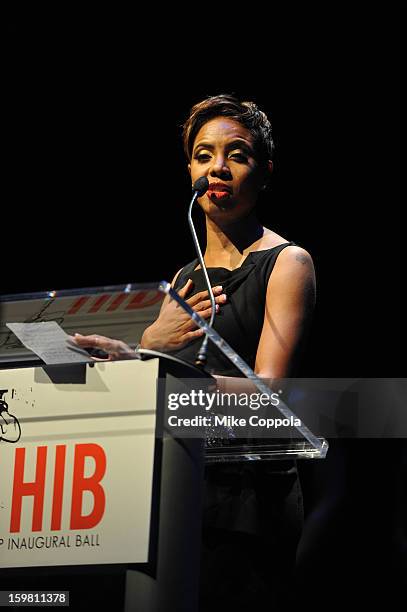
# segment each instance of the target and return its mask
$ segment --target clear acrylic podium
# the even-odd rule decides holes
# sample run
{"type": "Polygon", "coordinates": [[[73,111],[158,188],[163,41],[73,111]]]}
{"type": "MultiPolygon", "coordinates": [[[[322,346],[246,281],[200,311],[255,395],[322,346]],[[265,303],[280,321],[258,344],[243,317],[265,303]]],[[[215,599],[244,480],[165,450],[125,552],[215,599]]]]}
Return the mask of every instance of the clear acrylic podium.
{"type": "MultiPolygon", "coordinates": [[[[157,477],[151,512],[149,563],[129,565],[127,561],[104,567],[125,576],[124,611],[141,609],[151,612],[162,610],[164,604],[181,612],[196,611],[199,568],[200,530],[202,506],[202,487],[204,463],[290,459],[323,458],[329,448],[325,440],[315,435],[302,423],[291,438],[274,440],[264,439],[251,439],[230,440],[209,436],[199,439],[176,438],[166,434],[157,437],[154,470],[157,477]]],[[[25,295],[0,297],[0,366],[1,370],[24,368],[35,370],[47,370],[37,356],[21,345],[6,326],[5,322],[28,322],[57,321],[66,333],[101,334],[120,339],[135,347],[147,326],[156,319],[164,294],[168,294],[175,299],[242,373],[261,393],[270,394],[270,389],[214,330],[202,319],[164,281],[159,284],[136,284],[47,292],[25,295]]],[[[141,349],[135,357],[148,363],[159,362],[159,379],[170,373],[171,382],[190,377],[212,380],[209,375],[173,356],[141,349]]],[[[79,569],[68,566],[64,568],[42,568],[42,576],[60,571],[64,577],[79,569]]],[[[279,411],[286,419],[295,416],[290,408],[281,402],[279,411]]],[[[101,570],[91,562],[89,566],[82,566],[79,572],[92,574],[101,570]]],[[[107,368],[125,365],[117,363],[105,364],[107,368]]]]}
{"type": "MultiPolygon", "coordinates": [[[[11,315],[14,320],[27,322],[56,320],[68,334],[78,332],[85,334],[97,333],[122,340],[135,347],[139,341],[145,328],[156,319],[164,294],[168,295],[179,304],[241,373],[262,394],[270,395],[270,387],[261,379],[253,371],[222,337],[213,329],[173,290],[167,281],[156,283],[142,283],[47,292],[23,295],[3,296],[0,300],[0,364],[8,368],[29,361],[39,363],[38,358],[19,343],[4,323],[11,320],[6,318],[11,315]]],[[[206,462],[245,461],[295,458],[300,459],[324,458],[328,449],[328,443],[323,437],[315,436],[304,423],[293,427],[290,438],[249,441],[248,439],[223,444],[221,440],[208,439],[206,446],[206,462]]],[[[282,418],[291,419],[297,415],[281,400],[277,408],[282,418]]],[[[140,350],[139,357],[146,360],[153,355],[149,350],[140,350]]]]}
{"type": "MultiPolygon", "coordinates": [[[[294,431],[289,438],[276,440],[247,440],[236,441],[232,444],[224,444],[207,441],[206,448],[206,463],[264,460],[325,458],[328,448],[328,444],[326,440],[313,434],[304,423],[293,425],[294,431]]],[[[170,296],[184,309],[199,327],[203,329],[211,341],[219,348],[235,367],[239,369],[244,377],[253,384],[260,393],[270,395],[271,391],[269,386],[260,378],[253,371],[248,365],[216,331],[212,328],[173,290],[168,282],[164,281],[159,284],[159,289],[170,296]]],[[[284,419],[295,420],[296,416],[291,409],[280,399],[278,406],[278,411],[284,419]]]]}

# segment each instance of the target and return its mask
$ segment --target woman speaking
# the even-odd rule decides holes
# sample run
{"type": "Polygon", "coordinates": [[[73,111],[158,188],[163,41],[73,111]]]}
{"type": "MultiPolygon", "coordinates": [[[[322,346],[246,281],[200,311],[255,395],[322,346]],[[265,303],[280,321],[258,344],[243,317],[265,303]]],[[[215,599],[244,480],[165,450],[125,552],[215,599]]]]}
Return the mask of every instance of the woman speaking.
{"type": "MultiPolygon", "coordinates": [[[[206,219],[206,246],[204,257],[216,302],[214,328],[248,364],[258,376],[268,379],[283,378],[293,375],[303,345],[315,302],[315,275],[311,257],[307,251],[260,223],[256,214],[256,205],[260,193],[267,188],[272,172],[273,143],[271,125],[266,115],[253,102],[241,101],[232,95],[219,95],[205,99],[194,106],[184,126],[183,141],[192,185],[201,177],[206,177],[209,184],[207,192],[197,199],[206,219]]],[[[289,605],[296,549],[302,526],[302,499],[295,461],[263,461],[207,466],[201,566],[201,610],[255,610],[266,602],[272,611],[289,605]]],[[[202,332],[176,303],[166,295],[157,320],[144,331],[140,347],[172,353],[187,361],[194,362],[202,340],[202,332]]],[[[211,314],[211,305],[199,261],[195,259],[183,267],[174,277],[172,287],[206,320],[211,314]]],[[[75,335],[78,346],[103,349],[111,359],[128,357],[132,349],[123,342],[99,336],[75,335]]],[[[240,373],[217,348],[209,342],[206,370],[217,377],[237,377],[240,373]]]]}

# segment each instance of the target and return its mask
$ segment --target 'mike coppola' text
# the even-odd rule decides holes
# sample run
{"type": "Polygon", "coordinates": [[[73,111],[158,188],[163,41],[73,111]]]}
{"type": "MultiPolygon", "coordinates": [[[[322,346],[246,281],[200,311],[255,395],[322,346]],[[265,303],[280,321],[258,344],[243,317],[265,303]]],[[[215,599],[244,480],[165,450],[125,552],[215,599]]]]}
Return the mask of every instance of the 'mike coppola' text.
{"type": "Polygon", "coordinates": [[[250,426],[270,429],[271,428],[276,429],[280,427],[297,427],[301,426],[301,420],[293,417],[287,418],[262,418],[256,415],[252,415],[247,419],[243,417],[237,417],[229,415],[225,415],[195,416],[191,418],[178,417],[172,414],[168,419],[168,424],[172,427],[218,427],[245,427],[250,426]]]}

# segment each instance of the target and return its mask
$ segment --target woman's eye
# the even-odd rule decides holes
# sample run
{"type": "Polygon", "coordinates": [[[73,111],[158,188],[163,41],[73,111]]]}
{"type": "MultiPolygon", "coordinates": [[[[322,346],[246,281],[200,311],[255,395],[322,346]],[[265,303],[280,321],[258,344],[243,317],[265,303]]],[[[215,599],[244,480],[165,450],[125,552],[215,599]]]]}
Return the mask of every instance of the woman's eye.
{"type": "Polygon", "coordinates": [[[209,160],[210,156],[208,154],[200,153],[202,154],[197,154],[195,157],[196,160],[200,162],[204,162],[208,160],[209,160]]]}
{"type": "Polygon", "coordinates": [[[247,161],[247,156],[241,153],[232,153],[231,156],[234,160],[242,162],[247,161]]]}

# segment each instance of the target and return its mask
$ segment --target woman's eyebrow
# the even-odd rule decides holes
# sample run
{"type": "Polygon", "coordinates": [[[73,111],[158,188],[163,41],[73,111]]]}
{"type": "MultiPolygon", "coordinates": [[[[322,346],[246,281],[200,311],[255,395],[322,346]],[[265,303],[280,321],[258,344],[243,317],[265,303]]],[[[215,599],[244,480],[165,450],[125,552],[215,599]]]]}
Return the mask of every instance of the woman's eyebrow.
{"type": "MultiPolygon", "coordinates": [[[[226,149],[230,150],[230,149],[238,147],[239,148],[245,148],[250,152],[254,151],[252,145],[247,141],[243,139],[236,138],[230,142],[226,144],[226,149]]],[[[194,151],[195,151],[201,148],[205,148],[211,150],[212,150],[216,147],[211,143],[206,141],[202,141],[194,147],[194,151]]]]}
{"type": "Polygon", "coordinates": [[[213,149],[214,147],[215,146],[210,143],[205,141],[203,141],[199,143],[194,147],[194,151],[202,147],[210,149],[213,149]]]}
{"type": "Polygon", "coordinates": [[[229,149],[237,147],[240,148],[244,148],[250,152],[254,151],[253,150],[251,143],[244,139],[234,139],[234,140],[227,144],[227,148],[229,149]]]}

